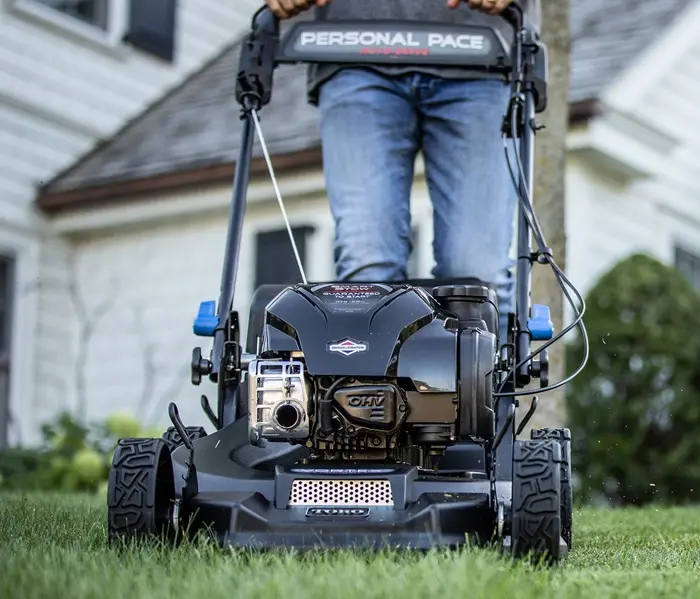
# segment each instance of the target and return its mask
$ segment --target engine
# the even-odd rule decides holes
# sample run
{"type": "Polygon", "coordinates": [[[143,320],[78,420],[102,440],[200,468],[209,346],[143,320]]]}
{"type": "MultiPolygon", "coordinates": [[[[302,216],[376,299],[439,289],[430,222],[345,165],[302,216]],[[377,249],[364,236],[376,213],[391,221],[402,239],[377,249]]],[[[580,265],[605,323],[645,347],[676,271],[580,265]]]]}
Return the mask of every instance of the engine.
{"type": "Polygon", "coordinates": [[[495,293],[484,286],[470,285],[436,287],[431,293],[411,285],[327,284],[315,286],[300,285],[286,289],[267,306],[258,357],[249,363],[248,376],[250,433],[252,443],[283,442],[306,444],[318,458],[353,460],[397,460],[429,467],[431,460],[442,455],[448,446],[462,439],[485,440],[494,436],[493,386],[498,372],[497,332],[498,316],[495,293]]]}

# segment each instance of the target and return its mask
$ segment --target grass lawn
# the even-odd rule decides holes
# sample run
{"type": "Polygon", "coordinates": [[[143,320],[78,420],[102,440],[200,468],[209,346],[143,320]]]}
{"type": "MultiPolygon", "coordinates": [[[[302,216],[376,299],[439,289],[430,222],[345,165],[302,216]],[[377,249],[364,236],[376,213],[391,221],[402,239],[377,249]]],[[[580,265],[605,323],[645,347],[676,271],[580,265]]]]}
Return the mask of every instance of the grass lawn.
{"type": "Polygon", "coordinates": [[[105,510],[102,501],[91,498],[0,495],[0,597],[9,599],[42,598],[214,599],[273,598],[297,599],[384,598],[404,599],[438,597],[446,599],[511,598],[525,599],[568,598],[602,599],[616,597],[628,599],[691,598],[700,596],[700,508],[616,511],[583,510],[575,515],[575,549],[563,566],[547,570],[509,562],[488,551],[475,549],[452,553],[436,552],[428,555],[339,553],[301,557],[283,553],[261,556],[194,545],[186,548],[118,551],[105,547],[105,510]]]}

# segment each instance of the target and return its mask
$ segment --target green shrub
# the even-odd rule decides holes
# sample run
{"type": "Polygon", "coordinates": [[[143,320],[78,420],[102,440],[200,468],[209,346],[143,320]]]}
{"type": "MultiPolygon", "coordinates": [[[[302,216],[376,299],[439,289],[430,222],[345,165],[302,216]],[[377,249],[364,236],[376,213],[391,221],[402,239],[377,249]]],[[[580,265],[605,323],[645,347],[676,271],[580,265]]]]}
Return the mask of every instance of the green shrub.
{"type": "Polygon", "coordinates": [[[93,493],[102,489],[106,482],[113,453],[119,438],[161,436],[161,431],[144,431],[134,416],[124,413],[116,413],[107,418],[105,422],[83,425],[68,413],[61,413],[54,423],[47,424],[42,427],[42,444],[36,448],[13,448],[0,452],[0,489],[13,490],[37,490],[93,493]]]}
{"type": "MultiPolygon", "coordinates": [[[[578,495],[587,500],[601,494],[615,505],[638,504],[660,501],[678,504],[696,500],[700,494],[700,312],[700,295],[678,271],[644,255],[634,255],[619,263],[600,279],[588,294],[585,321],[590,341],[590,356],[587,367],[571,384],[567,392],[568,417],[573,436],[573,464],[581,482],[578,495]]],[[[578,342],[570,346],[567,365],[580,364],[581,348],[578,342]]]]}

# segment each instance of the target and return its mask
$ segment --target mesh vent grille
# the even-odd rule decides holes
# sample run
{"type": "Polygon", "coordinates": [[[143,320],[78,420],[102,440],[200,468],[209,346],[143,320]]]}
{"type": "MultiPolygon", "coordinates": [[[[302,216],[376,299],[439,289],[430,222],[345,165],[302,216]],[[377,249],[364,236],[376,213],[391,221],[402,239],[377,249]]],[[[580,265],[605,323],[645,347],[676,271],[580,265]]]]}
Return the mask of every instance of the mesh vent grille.
{"type": "Polygon", "coordinates": [[[298,479],[293,481],[289,505],[298,506],[393,506],[394,502],[390,482],[386,480],[302,480],[298,479]]]}

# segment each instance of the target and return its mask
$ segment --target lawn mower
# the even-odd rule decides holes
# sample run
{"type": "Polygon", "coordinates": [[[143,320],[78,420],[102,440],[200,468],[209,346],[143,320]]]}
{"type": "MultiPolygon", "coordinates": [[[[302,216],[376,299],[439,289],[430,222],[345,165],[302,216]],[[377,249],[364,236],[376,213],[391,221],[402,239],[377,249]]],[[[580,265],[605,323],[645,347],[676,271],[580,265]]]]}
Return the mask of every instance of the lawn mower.
{"type": "Polygon", "coordinates": [[[279,22],[266,7],[258,10],[242,46],[236,89],[242,120],[242,141],[236,167],[219,301],[203,301],[193,325],[194,334],[213,340],[208,358],[196,347],[192,353],[191,380],[197,386],[205,376],[216,384],[218,396],[215,410],[204,395],[200,402],[215,431],[185,426],[174,403],[168,407],[172,426],[160,439],[120,439],[113,457],[108,484],[108,539],[159,537],[174,541],[203,533],[222,546],[254,548],[454,548],[473,543],[495,546],[514,556],[532,555],[556,562],[566,556],[572,545],[571,435],[568,429],[539,429],[519,440],[537,406],[536,396],[517,426],[519,397],[534,395],[527,387],[539,380],[539,394],[560,387],[581,371],[588,356],[581,296],[554,261],[531,205],[535,118],[547,105],[547,51],[515,3],[503,15],[515,32],[510,43],[492,27],[393,21],[299,22],[281,36],[279,22]],[[259,113],[271,99],[273,75],[278,64],[312,63],[465,65],[504,77],[513,93],[501,127],[505,146],[513,144],[517,160],[510,173],[519,197],[516,302],[505,339],[499,339],[499,309],[493,285],[480,280],[334,281],[308,283],[302,268],[260,128],[259,113]],[[255,133],[260,139],[303,279],[298,284],[261,286],[252,298],[245,343],[233,298],[255,133]],[[548,307],[530,303],[531,267],[535,264],[550,265],[577,317],[556,336],[548,307]],[[547,347],[577,326],[583,334],[586,355],[579,369],[561,383],[549,383],[547,347]]]}

